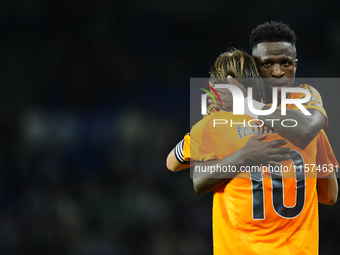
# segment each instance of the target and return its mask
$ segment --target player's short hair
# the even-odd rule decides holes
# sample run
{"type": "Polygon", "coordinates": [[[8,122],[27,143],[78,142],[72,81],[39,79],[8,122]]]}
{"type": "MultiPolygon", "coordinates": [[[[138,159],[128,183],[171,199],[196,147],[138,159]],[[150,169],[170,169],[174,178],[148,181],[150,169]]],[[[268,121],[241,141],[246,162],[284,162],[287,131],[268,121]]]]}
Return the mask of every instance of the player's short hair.
{"type": "Polygon", "coordinates": [[[297,38],[294,31],[286,24],[280,21],[270,21],[259,25],[251,31],[250,36],[250,45],[251,49],[252,49],[260,43],[267,42],[287,42],[293,44],[291,45],[295,45],[297,38]]]}
{"type": "Polygon", "coordinates": [[[216,60],[210,71],[210,82],[213,84],[229,84],[226,76],[230,75],[238,80],[242,84],[246,87],[253,87],[253,99],[258,101],[265,100],[266,96],[265,91],[265,87],[262,79],[258,71],[254,58],[245,52],[241,50],[230,48],[225,52],[220,55],[216,60]]]}

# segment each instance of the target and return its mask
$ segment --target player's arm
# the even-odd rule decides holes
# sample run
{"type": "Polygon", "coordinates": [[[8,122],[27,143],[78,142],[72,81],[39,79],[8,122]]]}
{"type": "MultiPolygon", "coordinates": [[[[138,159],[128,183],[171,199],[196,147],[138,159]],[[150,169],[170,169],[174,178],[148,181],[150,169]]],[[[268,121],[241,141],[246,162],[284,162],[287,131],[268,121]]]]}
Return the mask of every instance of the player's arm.
{"type": "MultiPolygon", "coordinates": [[[[316,136],[319,131],[325,127],[327,123],[327,119],[325,111],[322,106],[322,101],[321,97],[317,91],[313,89],[316,94],[313,94],[313,104],[317,104],[321,106],[318,107],[309,103],[305,106],[312,115],[306,115],[299,110],[295,110],[289,109],[286,110],[286,115],[282,116],[280,108],[276,108],[274,112],[268,115],[255,116],[249,112],[248,116],[249,115],[255,118],[263,121],[265,125],[273,129],[289,136],[298,138],[302,140],[312,140],[316,136]],[[297,121],[297,125],[293,128],[288,126],[294,125],[296,123],[286,123],[285,126],[281,125],[281,122],[286,119],[293,119],[297,121]]],[[[221,109],[227,111],[232,111],[232,106],[231,102],[233,98],[231,94],[232,93],[228,94],[228,90],[217,90],[224,106],[221,106],[218,100],[215,100],[217,105],[216,106],[217,109],[221,109]]],[[[231,76],[228,76],[228,80],[230,84],[234,85],[239,88],[245,93],[244,86],[231,76]]],[[[261,107],[261,110],[266,110],[272,107],[262,103],[257,102],[257,107],[255,108],[261,107]]],[[[208,101],[212,104],[212,99],[208,101]]],[[[213,94],[214,98],[216,96],[213,94]]]]}
{"type": "Polygon", "coordinates": [[[194,162],[190,163],[190,136],[188,133],[175,147],[169,154],[166,161],[167,168],[171,171],[175,172],[188,168],[192,165],[194,164],[194,162]]]}
{"type": "Polygon", "coordinates": [[[167,168],[171,171],[175,172],[188,168],[192,165],[195,163],[189,164],[185,164],[179,161],[178,160],[175,155],[175,147],[169,154],[166,161],[167,168]]]}
{"type": "Polygon", "coordinates": [[[240,171],[240,167],[244,164],[242,160],[241,154],[241,150],[239,150],[234,153],[224,158],[219,160],[201,161],[197,161],[193,170],[193,184],[195,192],[199,194],[203,194],[212,191],[220,186],[224,185],[237,175],[240,171]],[[227,165],[235,166],[238,172],[227,172],[223,173],[219,172],[213,172],[215,173],[199,171],[201,169],[206,169],[206,167],[213,167],[216,169],[220,166],[229,166],[227,165]]]}
{"type": "Polygon", "coordinates": [[[261,164],[265,165],[280,166],[280,161],[289,159],[290,148],[281,148],[280,146],[286,144],[286,140],[282,139],[269,142],[262,142],[260,141],[266,137],[266,134],[261,134],[252,137],[248,140],[244,147],[238,150],[234,153],[220,160],[213,160],[202,162],[197,160],[193,173],[193,183],[195,191],[200,194],[209,192],[225,184],[243,170],[240,168],[243,166],[258,166],[261,164]],[[213,172],[203,172],[197,170],[209,166],[215,166],[215,170],[219,166],[235,166],[236,172],[232,171],[220,172],[217,171],[213,172]]]}
{"type": "Polygon", "coordinates": [[[317,185],[318,201],[323,204],[332,205],[336,203],[338,195],[338,184],[336,176],[334,172],[332,172],[329,176],[322,178],[318,178],[317,181],[317,185]]]}
{"type": "MultiPolygon", "coordinates": [[[[302,140],[312,140],[317,134],[326,124],[326,118],[319,110],[315,109],[307,109],[312,115],[304,115],[300,110],[295,110],[287,109],[285,117],[281,115],[281,109],[277,108],[272,114],[258,116],[258,119],[262,120],[266,126],[273,128],[274,130],[290,136],[299,138],[302,140]],[[296,126],[292,127],[288,127],[281,125],[281,122],[286,119],[293,119],[297,122],[296,126]]],[[[270,108],[267,104],[261,109],[265,110],[270,108]]],[[[291,122],[288,124],[286,123],[285,125],[295,125],[295,123],[291,122]]]]}
{"type": "MultiPolygon", "coordinates": [[[[281,115],[281,108],[276,108],[274,112],[268,115],[261,115],[256,118],[263,121],[265,125],[269,127],[286,135],[297,138],[301,140],[306,140],[311,141],[318,133],[322,129],[326,126],[327,120],[326,113],[322,106],[322,100],[320,95],[315,89],[308,85],[304,85],[303,88],[308,89],[313,96],[312,96],[310,101],[304,105],[312,115],[305,115],[301,110],[287,109],[286,111],[286,115],[281,115]],[[287,119],[291,119],[296,120],[297,124],[293,128],[289,126],[296,123],[290,123],[288,127],[288,125],[282,125],[281,122],[287,119]]],[[[238,83],[236,79],[230,77],[228,79],[231,84],[238,83]]],[[[266,110],[271,108],[270,106],[263,104],[262,110],[266,110]]],[[[295,96],[303,94],[301,93],[295,93],[295,96]]]]}

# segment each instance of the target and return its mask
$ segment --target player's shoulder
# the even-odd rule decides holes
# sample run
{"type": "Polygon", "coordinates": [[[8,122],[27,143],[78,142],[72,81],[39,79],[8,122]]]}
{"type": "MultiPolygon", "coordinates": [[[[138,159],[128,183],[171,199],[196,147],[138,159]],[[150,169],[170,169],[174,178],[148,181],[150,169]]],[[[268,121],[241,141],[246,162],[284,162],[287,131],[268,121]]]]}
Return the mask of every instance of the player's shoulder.
{"type": "MultiPolygon", "coordinates": [[[[310,92],[311,97],[308,103],[305,104],[317,105],[322,106],[322,98],[319,92],[312,86],[308,84],[302,84],[297,87],[297,88],[301,88],[306,90],[309,92],[310,92]]],[[[302,91],[300,92],[293,92],[289,94],[288,98],[293,99],[298,99],[306,97],[306,93],[303,93],[302,91]]]]}
{"type": "Polygon", "coordinates": [[[300,84],[298,87],[298,88],[302,88],[308,90],[311,94],[312,95],[319,95],[319,93],[312,85],[306,84],[300,84]]]}

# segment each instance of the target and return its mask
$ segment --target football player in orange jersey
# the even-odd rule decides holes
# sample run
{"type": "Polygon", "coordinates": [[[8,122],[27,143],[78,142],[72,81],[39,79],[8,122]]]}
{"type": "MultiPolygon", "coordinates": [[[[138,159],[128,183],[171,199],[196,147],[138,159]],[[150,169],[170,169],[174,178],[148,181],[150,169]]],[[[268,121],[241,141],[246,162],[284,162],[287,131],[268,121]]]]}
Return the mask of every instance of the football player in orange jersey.
{"type": "MultiPolygon", "coordinates": [[[[298,61],[296,58],[296,50],[295,46],[296,38],[294,31],[289,28],[289,26],[281,22],[272,22],[259,25],[251,32],[250,43],[253,50],[253,54],[256,60],[261,77],[265,79],[266,88],[268,103],[271,99],[271,89],[273,85],[291,87],[293,84],[298,61]]],[[[229,158],[227,162],[231,164],[246,160],[251,164],[265,164],[280,165],[279,162],[287,157],[285,150],[272,150],[273,148],[284,144],[284,140],[279,140],[272,143],[261,143],[262,135],[252,138],[251,147],[248,143],[243,149],[242,158],[234,156],[229,158]],[[253,147],[257,147],[261,153],[253,154],[253,147]]],[[[294,137],[305,138],[313,138],[321,129],[327,125],[326,113],[319,110],[311,109],[312,116],[306,116],[297,110],[292,110],[287,113],[286,118],[297,119],[299,120],[300,125],[293,129],[280,126],[273,126],[276,130],[294,137]]],[[[176,146],[168,155],[166,164],[169,170],[174,171],[178,171],[190,167],[190,135],[188,134],[176,146]]],[[[214,179],[210,177],[208,181],[196,183],[195,189],[198,193],[202,193],[210,191],[224,183],[222,179],[214,179]]],[[[218,90],[224,106],[230,105],[231,95],[222,90],[218,90]]],[[[270,126],[274,123],[268,123],[265,119],[277,119],[282,120],[279,108],[273,113],[265,117],[264,122],[270,126]]],[[[214,108],[229,111],[233,109],[223,108],[216,99],[217,104],[214,108]]],[[[228,78],[230,83],[240,86],[234,82],[232,78],[228,78]]]]}
{"type": "MultiPolygon", "coordinates": [[[[293,169],[292,171],[282,172],[270,172],[252,171],[243,173],[239,171],[228,172],[238,176],[227,183],[221,185],[214,190],[213,214],[213,228],[214,254],[251,254],[255,255],[264,254],[318,254],[318,201],[328,204],[334,204],[337,198],[337,182],[334,174],[331,170],[338,164],[324,132],[320,131],[312,141],[308,140],[305,144],[297,143],[295,138],[287,137],[286,148],[291,158],[282,161],[287,169],[293,169]],[[316,166],[326,164],[329,171],[318,173],[315,167],[314,171],[307,171],[306,166],[316,166]],[[327,174],[329,178],[322,178],[327,174]]],[[[191,131],[190,145],[190,157],[195,160],[201,161],[226,159],[242,153],[241,149],[245,144],[250,143],[253,150],[252,153],[258,156],[260,152],[253,147],[251,137],[263,130],[258,122],[252,127],[221,125],[214,127],[214,119],[232,119],[240,124],[242,117],[249,121],[252,117],[244,115],[233,116],[231,112],[220,111],[213,112],[194,126],[191,131]]],[[[245,52],[233,51],[221,55],[218,59],[225,59],[218,68],[212,68],[211,76],[218,78],[225,76],[231,71],[235,72],[234,77],[242,70],[241,66],[245,66],[241,60],[234,71],[231,64],[240,53],[244,55],[244,63],[253,61],[245,52]]],[[[194,178],[194,183],[207,173],[211,176],[211,172],[200,171],[200,167],[195,165],[194,178]]],[[[262,138],[269,143],[281,137],[276,133],[262,138]]],[[[240,161],[233,165],[238,170],[250,163],[240,161]]],[[[220,168],[227,165],[220,160],[220,168]]],[[[213,173],[225,175],[226,173],[217,171],[213,173]]],[[[218,165],[212,165],[218,170],[218,165]]],[[[212,178],[204,178],[208,180],[212,178]]]]}
{"type": "MultiPolygon", "coordinates": [[[[211,183],[212,178],[205,178],[209,185],[215,189],[214,202],[214,249],[216,254],[317,254],[318,241],[317,210],[317,201],[329,204],[335,203],[337,196],[337,184],[334,173],[330,171],[329,178],[318,178],[316,187],[316,176],[298,176],[282,181],[282,175],[277,182],[272,176],[271,183],[256,173],[246,179],[236,178],[226,185],[226,180],[221,179],[225,183],[211,183]],[[296,193],[296,201],[293,200],[296,193]]],[[[274,81],[266,83],[267,88],[274,86],[292,86],[288,78],[294,78],[297,61],[295,61],[294,53],[296,57],[295,44],[276,42],[264,43],[260,48],[257,57],[257,61],[263,61],[264,69],[274,81]],[[274,69],[270,73],[269,69],[274,69]]],[[[323,132],[319,133],[312,143],[308,142],[317,134],[307,132],[301,135],[300,141],[309,141],[303,146],[304,150],[292,143],[288,142],[290,147],[294,148],[294,154],[290,153],[292,163],[296,164],[304,158],[305,162],[316,163],[325,162],[334,167],[337,163],[327,140],[323,132]]],[[[255,143],[265,144],[248,137],[239,144],[235,141],[227,140],[221,149],[227,157],[218,162],[222,165],[232,164],[236,166],[251,165],[255,162],[250,156],[254,153],[253,158],[261,155],[255,143]],[[228,142],[232,143],[239,150],[235,151],[228,147],[228,142]],[[247,148],[246,153],[240,150],[247,148]]],[[[202,153],[202,150],[193,149],[193,158],[199,160],[220,159],[222,154],[202,153]]],[[[200,148],[200,139],[203,140],[202,128],[196,128],[191,131],[195,138],[193,148],[200,148]]],[[[326,116],[322,106],[322,102],[320,97],[320,104],[312,107],[318,113],[322,114],[323,126],[327,123],[326,116]]],[[[267,142],[265,148],[269,154],[274,156],[273,160],[280,161],[276,153],[270,153],[270,145],[274,142],[267,142]]],[[[224,114],[224,112],[214,113],[202,122],[206,125],[214,114],[224,114]]],[[[232,139],[238,135],[227,129],[232,139]]],[[[195,189],[199,178],[194,178],[195,189]]],[[[317,125],[311,121],[312,130],[317,125]]],[[[237,83],[232,79],[228,78],[233,83],[237,83]]],[[[278,138],[276,134],[271,139],[278,138]]],[[[215,150],[219,146],[212,146],[215,150]]],[[[223,136],[218,138],[223,140],[223,136]]]]}
{"type": "MultiPolygon", "coordinates": [[[[333,169],[339,166],[323,129],[311,140],[307,138],[286,137],[288,143],[282,149],[288,149],[290,159],[281,160],[285,167],[277,171],[255,168],[246,172],[241,170],[250,165],[249,160],[244,162],[240,161],[233,165],[237,171],[230,171],[234,178],[214,189],[213,214],[213,238],[215,255],[229,254],[276,255],[283,255],[290,254],[294,255],[303,254],[314,255],[318,254],[318,202],[332,204],[336,203],[338,190],[337,182],[333,169]],[[327,169],[317,169],[321,166],[327,169]]],[[[221,161],[242,153],[241,149],[248,143],[252,144],[251,136],[264,131],[259,121],[255,121],[251,116],[243,115],[237,115],[222,110],[213,112],[208,116],[192,127],[190,139],[190,157],[195,160],[202,161],[214,160],[215,164],[209,165],[215,171],[208,171],[200,166],[194,166],[194,183],[206,175],[227,175],[226,171],[217,171],[228,164],[221,161]],[[250,127],[239,124],[233,126],[227,125],[215,125],[215,119],[226,119],[241,123],[241,119],[252,120],[254,125],[250,127]],[[216,164],[216,159],[220,161],[220,165],[216,164]]],[[[222,54],[218,59],[223,58],[222,64],[216,68],[216,61],[211,73],[211,77],[220,78],[234,72],[233,76],[237,77],[246,65],[241,61],[234,61],[239,51],[234,51],[229,54],[222,54]],[[235,69],[234,62],[238,63],[235,69]]],[[[281,137],[278,133],[269,133],[263,140],[269,143],[281,137]]],[[[314,102],[309,102],[314,108],[323,112],[322,103],[315,107],[314,102]]],[[[290,110],[296,109],[296,105],[288,105],[290,110]]],[[[253,148],[253,153],[257,156],[260,152],[253,148]]],[[[290,97],[297,98],[302,96],[297,94],[290,97]]],[[[245,57],[244,62],[253,60],[245,57]]],[[[322,100],[313,95],[317,101],[322,100]]],[[[202,178],[208,181],[212,178],[202,178]]]]}
{"type": "MultiPolygon", "coordinates": [[[[252,54],[255,60],[261,76],[264,80],[266,89],[266,102],[271,103],[272,96],[271,93],[273,87],[290,87],[293,85],[298,61],[296,58],[296,49],[295,45],[296,39],[295,33],[287,25],[280,22],[270,22],[259,25],[255,28],[250,35],[250,44],[253,50],[252,54]]],[[[321,129],[327,126],[328,122],[327,116],[322,104],[322,100],[320,95],[315,88],[307,85],[300,85],[299,87],[308,88],[311,92],[313,100],[309,102],[305,106],[312,115],[307,116],[297,109],[289,109],[286,116],[281,116],[281,111],[278,107],[275,112],[266,116],[258,116],[265,124],[271,126],[272,122],[268,123],[267,119],[277,119],[282,120],[286,118],[298,120],[298,125],[292,128],[274,125],[274,129],[294,138],[294,143],[307,143],[312,140],[321,129]]],[[[194,178],[194,188],[199,193],[203,193],[211,191],[224,183],[223,178],[213,178],[218,177],[213,174],[204,178],[200,175],[201,178],[194,178]]],[[[259,153],[254,154],[252,158],[248,152],[246,160],[248,164],[253,165],[258,164],[262,155],[258,155],[259,153]]],[[[234,159],[225,159],[226,163],[231,164],[241,161],[246,161],[241,157],[239,158],[234,155],[234,159]]],[[[219,90],[219,94],[227,100],[232,100],[228,90],[223,91],[219,90]]],[[[228,80],[231,84],[242,86],[234,79],[229,76],[228,80]]],[[[270,107],[263,104],[263,110],[270,107]]],[[[319,182],[326,182],[330,179],[324,179],[319,182]]],[[[252,153],[254,153],[254,148],[249,148],[252,153]]],[[[259,162],[265,164],[267,162],[259,162]]],[[[277,159],[280,156],[276,155],[277,159]]],[[[276,162],[269,162],[272,164],[276,162]]]]}

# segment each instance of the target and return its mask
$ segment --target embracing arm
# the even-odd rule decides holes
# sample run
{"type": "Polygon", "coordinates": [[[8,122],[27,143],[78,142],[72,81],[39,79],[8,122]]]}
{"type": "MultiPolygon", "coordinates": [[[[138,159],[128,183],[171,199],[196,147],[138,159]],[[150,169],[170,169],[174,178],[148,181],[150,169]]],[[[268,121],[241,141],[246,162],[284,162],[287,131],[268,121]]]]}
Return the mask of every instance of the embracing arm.
{"type": "Polygon", "coordinates": [[[171,171],[175,172],[188,168],[195,163],[189,164],[184,164],[178,161],[175,155],[174,148],[169,154],[166,161],[167,168],[171,171]]]}
{"type": "MultiPolygon", "coordinates": [[[[316,136],[318,132],[326,126],[327,120],[325,116],[322,112],[323,108],[322,108],[322,101],[321,97],[317,91],[314,88],[313,91],[313,102],[311,102],[314,108],[308,108],[309,104],[305,106],[312,115],[304,115],[304,113],[299,110],[287,109],[286,111],[286,115],[281,116],[281,109],[277,107],[274,112],[268,115],[252,116],[263,121],[265,125],[273,129],[289,136],[298,138],[302,140],[312,140],[316,136]],[[297,121],[297,125],[293,127],[288,127],[295,124],[293,121],[285,123],[286,126],[281,125],[281,122],[286,119],[292,119],[297,121]],[[321,110],[315,109],[315,105],[320,104],[319,108],[321,109],[321,110]]],[[[216,89],[220,96],[223,106],[219,102],[216,97],[215,100],[216,104],[215,108],[227,111],[233,111],[233,98],[229,90],[216,89]]],[[[233,85],[241,89],[246,96],[245,87],[234,78],[228,75],[228,81],[233,85]]],[[[262,106],[261,110],[266,110],[272,107],[262,103],[257,102],[258,106],[260,103],[262,106]]],[[[209,102],[213,104],[213,100],[210,99],[209,102]]],[[[211,95],[215,98],[215,93],[211,95]]]]}
{"type": "Polygon", "coordinates": [[[201,194],[209,192],[227,183],[231,179],[235,177],[240,171],[240,167],[244,164],[241,154],[241,149],[234,153],[222,159],[218,160],[205,161],[205,162],[201,161],[197,161],[193,171],[193,183],[194,189],[196,193],[201,194]],[[197,171],[197,169],[201,169],[207,167],[215,167],[215,168],[223,166],[228,166],[228,165],[236,167],[236,172],[229,171],[221,173],[222,172],[215,172],[213,173],[209,172],[197,171]]]}
{"type": "Polygon", "coordinates": [[[250,138],[243,148],[239,149],[234,153],[222,159],[203,162],[196,162],[193,174],[193,183],[195,191],[200,194],[209,192],[227,183],[231,179],[235,177],[240,171],[242,166],[257,166],[261,164],[276,166],[280,166],[279,161],[288,160],[291,149],[286,147],[283,148],[279,147],[287,143],[286,140],[276,140],[269,142],[262,142],[260,141],[266,137],[266,134],[260,134],[250,138]],[[215,166],[215,170],[219,166],[235,166],[236,171],[217,172],[219,171],[209,172],[195,171],[201,167],[207,167],[209,166],[215,166]]]}
{"type": "Polygon", "coordinates": [[[190,157],[190,136],[188,133],[174,148],[169,154],[166,160],[166,165],[169,170],[175,172],[188,168],[193,165],[194,165],[194,161],[193,160],[191,164],[190,157]]]}
{"type": "MultiPolygon", "coordinates": [[[[277,131],[282,132],[282,133],[293,137],[297,137],[303,140],[312,140],[317,134],[321,129],[323,129],[326,124],[326,118],[319,110],[313,109],[307,109],[312,115],[304,115],[301,111],[288,109],[285,116],[281,116],[281,109],[277,108],[274,113],[264,116],[259,116],[258,119],[262,120],[266,126],[270,127],[277,131]],[[286,127],[281,125],[281,121],[286,119],[293,119],[297,121],[297,125],[294,127],[286,127]]],[[[266,105],[261,109],[269,109],[270,107],[266,105]]],[[[285,125],[291,125],[295,124],[291,122],[285,125]]]]}

